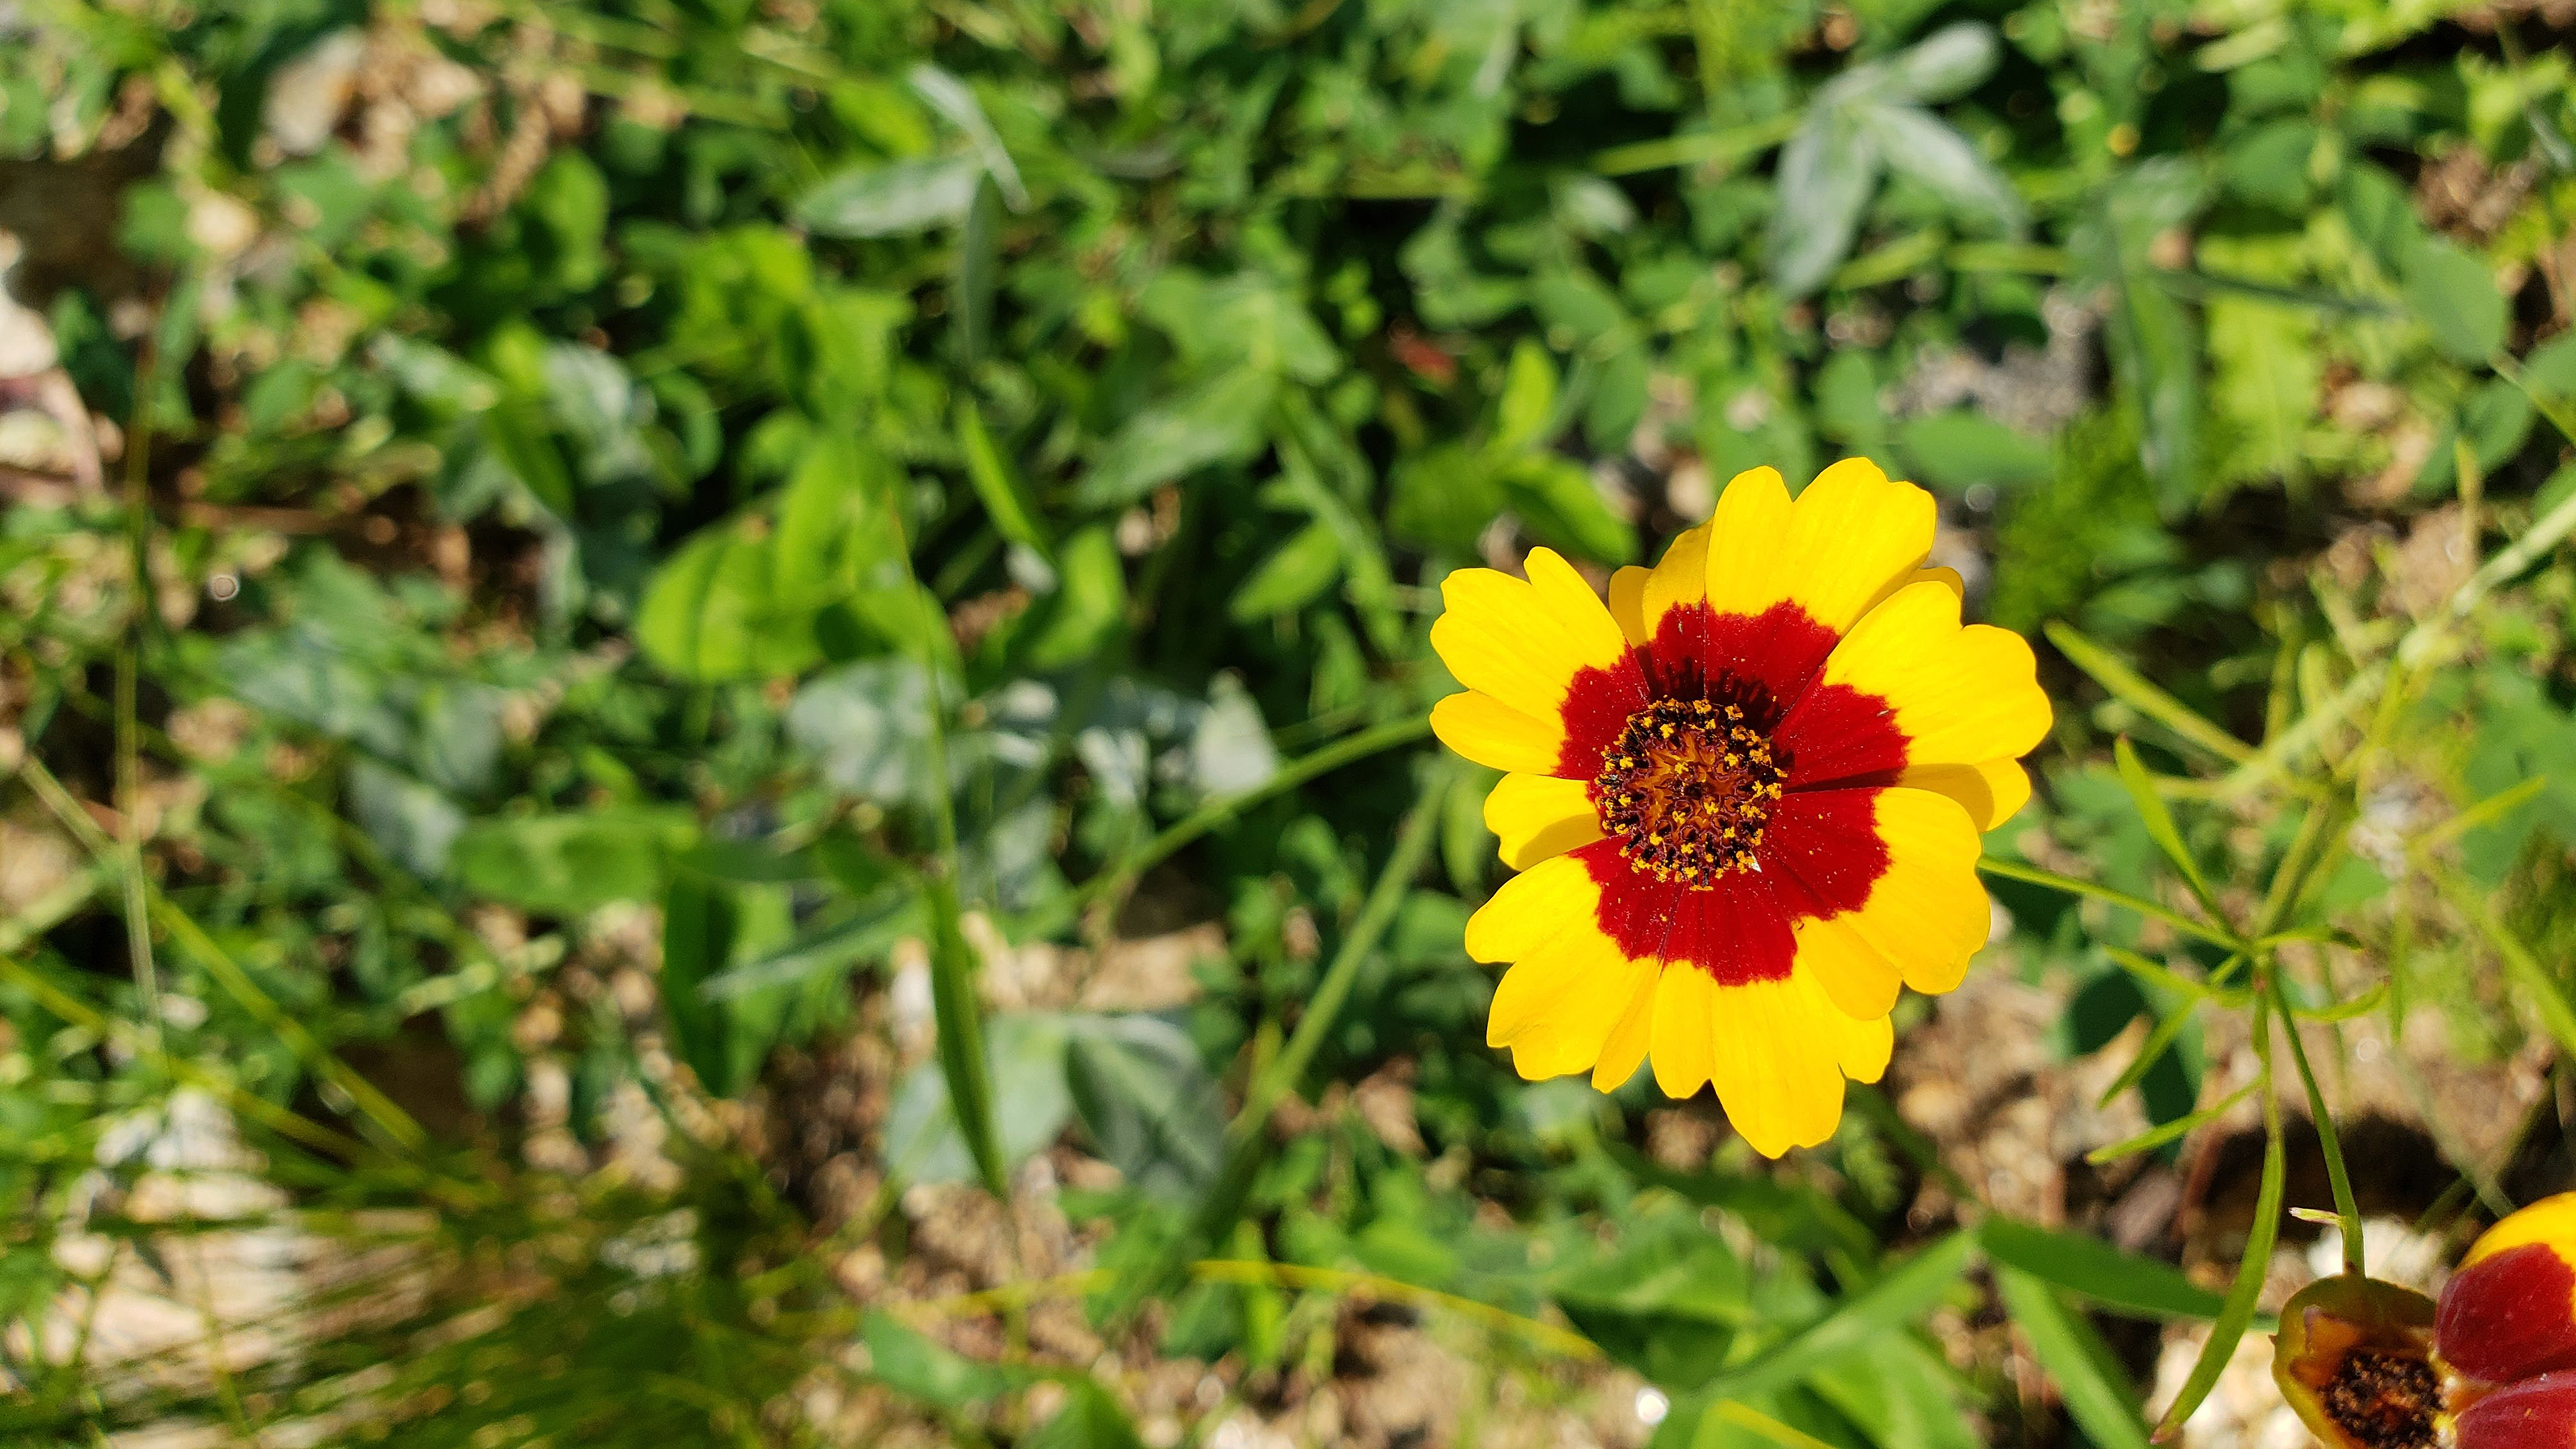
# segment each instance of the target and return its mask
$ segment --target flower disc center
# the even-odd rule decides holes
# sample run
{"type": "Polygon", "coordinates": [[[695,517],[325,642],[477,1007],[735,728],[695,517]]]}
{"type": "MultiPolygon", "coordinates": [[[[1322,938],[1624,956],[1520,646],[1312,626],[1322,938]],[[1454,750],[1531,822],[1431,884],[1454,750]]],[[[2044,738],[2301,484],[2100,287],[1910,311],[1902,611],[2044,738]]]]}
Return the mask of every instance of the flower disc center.
{"type": "Polygon", "coordinates": [[[1785,773],[1765,733],[1753,726],[1741,705],[1698,699],[1662,699],[1630,715],[1619,738],[1606,748],[1591,792],[1604,832],[1621,837],[1621,856],[1660,881],[1709,890],[1729,870],[1755,869],[1771,807],[1781,798],[1785,773]]]}
{"type": "Polygon", "coordinates": [[[2432,1367],[2419,1357],[2369,1348],[2356,1348],[2345,1355],[2322,1394],[2323,1411],[2363,1449],[2430,1449],[2438,1442],[2436,1415],[2442,1404],[2439,1380],[2432,1367]]]}

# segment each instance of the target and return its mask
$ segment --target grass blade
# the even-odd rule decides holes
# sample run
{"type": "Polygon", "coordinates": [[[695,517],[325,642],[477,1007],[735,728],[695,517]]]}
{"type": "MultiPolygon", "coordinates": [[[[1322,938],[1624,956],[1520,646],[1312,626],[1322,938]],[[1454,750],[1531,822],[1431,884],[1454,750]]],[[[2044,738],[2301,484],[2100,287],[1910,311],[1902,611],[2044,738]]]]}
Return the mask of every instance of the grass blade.
{"type": "Polygon", "coordinates": [[[1007,1172],[994,1119],[992,1090],[974,981],[974,953],[963,937],[956,883],[960,853],[955,799],[956,785],[948,750],[941,647],[954,642],[934,596],[920,584],[903,531],[902,500],[888,479],[881,500],[905,566],[918,616],[914,645],[926,688],[923,754],[928,773],[938,860],[924,875],[936,1048],[954,1119],[986,1189],[997,1198],[1007,1197],[1007,1172]]]}
{"type": "Polygon", "coordinates": [[[1977,1243],[1972,1233],[1962,1229],[1928,1247],[1863,1290],[1847,1298],[1826,1315],[1747,1364],[1722,1375],[1708,1387],[1720,1398],[1737,1398],[1793,1383],[1822,1362],[1913,1321],[1940,1299],[1964,1273],[1977,1243]]]}
{"type": "Polygon", "coordinates": [[[2029,1343],[2033,1356],[2057,1384],[2068,1415],[2098,1449],[2146,1449],[2149,1443],[2136,1401],[2112,1368],[2109,1353],[2089,1324],[2069,1309],[2047,1282],[2009,1266],[1997,1265],[1995,1283],[2009,1317],[2029,1343]]]}
{"type": "Polygon", "coordinates": [[[2276,970],[2271,973],[2270,995],[2282,1024],[2292,1060],[2307,1096],[2340,1225],[2345,1271],[2358,1276],[2364,1269],[2362,1220],[2351,1184],[2333,1117],[2300,1040],[2281,975],[2276,970]]]}
{"type": "MultiPolygon", "coordinates": [[[[2285,1153],[2278,1102],[2268,1090],[2263,1095],[2266,1147],[2253,1223],[2236,1278],[2201,1353],[2178,1394],[2162,1415],[2151,1438],[2159,1444],[2176,1438],[2182,1424],[2209,1394],[2253,1319],[2278,1230],[2285,1179],[2285,1153]]],[[[2268,1003],[2258,1003],[2253,1033],[2263,1060],[2263,1071],[2250,1086],[2268,1086],[2270,1068],[2268,1003]]]]}
{"type": "Polygon", "coordinates": [[[1980,859],[1977,868],[1985,874],[2059,890],[2066,893],[2094,898],[2167,924],[2188,936],[2234,951],[2241,951],[2244,944],[2225,928],[2209,925],[2157,902],[2108,886],[2063,875],[2024,863],[1987,856],[1980,859]]]}
{"type": "Polygon", "coordinates": [[[1285,1046],[1256,1072],[1242,1105],[1226,1129],[1224,1162],[1184,1232],[1145,1270],[1122,1285],[1111,1316],[1121,1321],[1149,1296],[1176,1279],[1181,1268],[1207,1246],[1224,1240],[1238,1219],[1268,1145],[1267,1122],[1279,1099],[1300,1080],[1355,986],[1360,969],[1392,922],[1408,888],[1430,858],[1442,802],[1457,765],[1445,759],[1429,773],[1376,881],[1304,1009],[1285,1046]]]}
{"type": "Polygon", "coordinates": [[[1052,565],[1056,558],[1055,547],[1045,528],[1041,510],[1025,481],[1001,454],[972,398],[960,400],[956,420],[957,441],[970,483],[1001,537],[1028,548],[1052,565]]]}
{"type": "Polygon", "coordinates": [[[2177,1139],[2231,1109],[2261,1085],[2259,1077],[2220,1101],[2158,1126],[2130,1139],[2088,1152],[2085,1159],[2090,1163],[2101,1165],[2158,1147],[2177,1139]]]}
{"type": "Polygon", "coordinates": [[[2132,1254],[2096,1238],[2061,1232],[1999,1214],[1986,1219],[1977,1229],[1981,1249],[1998,1264],[1998,1278],[2005,1268],[2051,1284],[2118,1312],[2152,1318],[2214,1319],[2224,1305],[2221,1296],[2192,1282],[2181,1270],[2160,1260],[2132,1254]]]}
{"type": "Polygon", "coordinates": [[[2255,750],[2150,681],[2108,649],[2064,623],[2051,622],[2044,626],[2045,635],[2055,647],[2116,699],[2172,731],[2175,735],[2229,762],[2240,764],[2254,756],[2255,750]]]}
{"type": "Polygon", "coordinates": [[[2156,790],[2153,776],[2146,770],[2125,734],[2114,741],[2114,753],[2118,772],[2150,837],[2180,873],[2193,894],[2213,920],[2226,920],[2209,884],[2182,839],[2177,824],[2162,796],[2156,790]]]}
{"type": "Polygon", "coordinates": [[[1709,1406],[1702,1418],[1699,1442],[1706,1442],[1714,1425],[1729,1424],[1753,1434],[1785,1449],[1834,1449],[1830,1444],[1733,1399],[1721,1399],[1709,1406]]]}

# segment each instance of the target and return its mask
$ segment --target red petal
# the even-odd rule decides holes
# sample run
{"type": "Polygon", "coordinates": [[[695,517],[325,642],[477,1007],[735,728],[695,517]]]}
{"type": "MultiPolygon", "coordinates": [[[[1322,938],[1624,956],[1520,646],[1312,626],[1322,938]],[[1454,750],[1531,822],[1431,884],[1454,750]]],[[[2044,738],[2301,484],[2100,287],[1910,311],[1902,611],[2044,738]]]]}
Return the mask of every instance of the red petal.
{"type": "Polygon", "coordinates": [[[1823,791],[1791,791],[1773,808],[1761,850],[1764,870],[1786,872],[1781,895],[1796,917],[1825,916],[1860,908],[1867,901],[1873,884],[1887,871],[1890,856],[1878,835],[1874,807],[1875,789],[1842,789],[1823,791]]]}
{"type": "Polygon", "coordinates": [[[2482,1398],[2456,1416],[2456,1449],[2568,1449],[2576,1444],[2576,1373],[2560,1372],[2518,1383],[2482,1398]]]}
{"type": "Polygon", "coordinates": [[[1630,716],[1650,703],[1643,666],[1635,650],[1630,649],[1609,670],[1590,666],[1574,674],[1559,713],[1565,733],[1555,774],[1563,778],[1590,780],[1603,769],[1603,749],[1617,740],[1630,716]]]}
{"type": "Polygon", "coordinates": [[[1717,614],[1703,602],[1674,608],[1665,614],[1646,650],[1648,680],[1658,697],[1715,698],[1711,683],[1757,688],[1774,708],[1756,719],[1767,728],[1802,697],[1839,637],[1792,603],[1776,604],[1759,615],[1717,614]]]}
{"type": "Polygon", "coordinates": [[[1854,783],[1891,783],[1908,759],[1908,738],[1896,728],[1893,710],[1885,700],[1838,683],[1810,689],[1774,734],[1775,746],[1787,755],[1791,791],[1854,783]]]}
{"type": "Polygon", "coordinates": [[[1602,932],[1630,957],[1695,966],[1726,986],[1787,978],[1796,954],[1789,913],[1776,897],[1771,879],[1763,872],[1727,871],[1710,889],[1696,890],[1658,880],[1630,866],[1619,854],[1617,839],[1605,839],[1572,852],[1586,867],[1602,893],[1595,917],[1602,932]]]}
{"type": "Polygon", "coordinates": [[[2471,1379],[2494,1383],[2512,1382],[2554,1370],[2576,1368],[2576,1268],[2552,1243],[2526,1242],[2478,1259],[2452,1276],[2441,1297],[2437,1326],[2438,1351],[2454,1370],[2471,1379]]]}

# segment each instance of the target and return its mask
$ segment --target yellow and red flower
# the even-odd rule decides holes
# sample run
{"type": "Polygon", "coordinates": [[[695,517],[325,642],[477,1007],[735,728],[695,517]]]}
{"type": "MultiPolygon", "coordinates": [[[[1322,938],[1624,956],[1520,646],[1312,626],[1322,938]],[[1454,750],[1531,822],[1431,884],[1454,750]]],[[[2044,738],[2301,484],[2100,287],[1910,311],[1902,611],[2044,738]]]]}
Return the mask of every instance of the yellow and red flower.
{"type": "Polygon", "coordinates": [[[1961,625],[1958,575],[1924,566],[1935,534],[1934,500],[1861,459],[1831,466],[1794,499],[1776,470],[1756,469],[1730,481],[1708,523],[1679,537],[1654,569],[1620,569],[1605,602],[1553,551],[1531,551],[1523,579],[1481,568],[1451,574],[1431,642],[1466,690],[1439,702],[1433,729],[1458,754],[1507,772],[1485,805],[1505,862],[1520,871],[1468,923],[1466,945],[1475,960],[1512,963],[1495,993],[1487,1036],[1531,1079],[1589,1070],[1597,1088],[1616,1089],[1651,1056],[1657,1084],[1678,1099],[1711,1082],[1739,1133],[1766,1156],[1826,1140],[1839,1122],[1845,1078],[1876,1080],[1892,1049],[1888,1017],[1902,985],[1933,993],[1954,988],[1989,928],[1988,900],[1975,872],[1981,833],[2019,809],[2030,789],[2017,759],[2045,734],[2051,718],[2027,644],[2005,629],[1961,625]]]}
{"type": "Polygon", "coordinates": [[[2320,1280],[2285,1304],[2275,1345],[2274,1375],[2288,1402],[2323,1443],[2341,1449],[2576,1449],[2576,1193],[2541,1200],[2507,1216],[2473,1244],[2436,1303],[2408,1289],[2351,1274],[2320,1280]]]}

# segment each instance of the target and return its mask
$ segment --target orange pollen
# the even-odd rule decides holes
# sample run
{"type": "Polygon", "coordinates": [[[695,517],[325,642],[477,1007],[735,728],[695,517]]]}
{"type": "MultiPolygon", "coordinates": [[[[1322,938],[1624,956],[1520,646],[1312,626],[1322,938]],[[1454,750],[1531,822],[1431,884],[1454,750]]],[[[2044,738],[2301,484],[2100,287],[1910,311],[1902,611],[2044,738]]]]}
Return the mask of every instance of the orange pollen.
{"type": "Polygon", "coordinates": [[[1786,771],[1764,732],[1750,723],[1742,706],[1703,699],[1662,699],[1631,715],[1618,739],[1605,749],[1591,792],[1604,832],[1620,837],[1622,857],[1660,881],[1709,890],[1729,871],[1755,869],[1770,813],[1782,795],[1786,771]]]}

